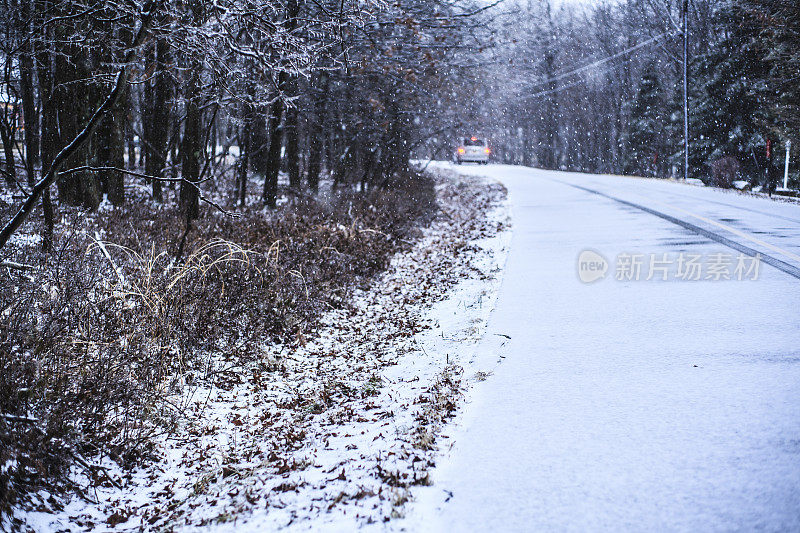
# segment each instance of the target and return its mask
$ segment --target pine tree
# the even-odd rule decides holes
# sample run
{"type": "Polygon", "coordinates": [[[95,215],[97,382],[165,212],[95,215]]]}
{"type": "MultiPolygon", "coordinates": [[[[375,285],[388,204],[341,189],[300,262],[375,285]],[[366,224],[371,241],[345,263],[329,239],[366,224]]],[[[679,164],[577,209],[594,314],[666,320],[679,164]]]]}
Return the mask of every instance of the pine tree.
{"type": "Polygon", "coordinates": [[[707,176],[711,165],[724,157],[733,157],[738,161],[744,175],[759,179],[763,175],[765,162],[764,155],[767,132],[764,124],[767,120],[764,104],[765,85],[763,81],[769,70],[753,41],[754,36],[747,26],[741,24],[733,7],[734,2],[727,2],[717,10],[715,17],[720,27],[724,29],[726,37],[707,54],[698,58],[696,62],[696,77],[701,88],[690,102],[691,121],[690,160],[692,167],[707,176]]]}
{"type": "Polygon", "coordinates": [[[623,139],[624,173],[629,174],[636,174],[656,177],[665,175],[665,163],[668,159],[667,140],[667,112],[664,100],[664,91],[657,70],[655,62],[649,62],[643,70],[638,91],[630,112],[630,123],[628,132],[623,139]]]}
{"type": "MultiPolygon", "coordinates": [[[[736,0],[736,13],[741,25],[747,27],[752,35],[752,41],[755,51],[759,54],[762,68],[758,74],[762,76],[761,105],[765,115],[760,122],[762,129],[771,131],[772,138],[782,143],[791,141],[794,147],[794,161],[800,151],[800,87],[800,31],[800,3],[793,0],[736,0]]],[[[795,169],[790,176],[797,186],[798,173],[795,169]]],[[[779,175],[782,168],[772,170],[779,175]]]]}
{"type": "Polygon", "coordinates": [[[752,46],[755,52],[760,54],[761,65],[769,70],[759,72],[771,89],[764,94],[774,120],[774,127],[784,134],[797,136],[796,132],[800,129],[800,84],[797,83],[800,76],[800,4],[792,0],[737,0],[736,16],[741,20],[740,25],[746,27],[752,36],[752,46]]]}

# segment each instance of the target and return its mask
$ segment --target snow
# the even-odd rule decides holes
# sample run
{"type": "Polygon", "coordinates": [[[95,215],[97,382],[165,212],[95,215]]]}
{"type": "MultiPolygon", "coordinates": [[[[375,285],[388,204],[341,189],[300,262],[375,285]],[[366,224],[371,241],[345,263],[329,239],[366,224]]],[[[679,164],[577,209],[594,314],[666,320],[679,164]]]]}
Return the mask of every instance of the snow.
{"type": "MultiPolygon", "coordinates": [[[[332,310],[323,318],[319,335],[295,346],[253,346],[259,355],[252,364],[239,365],[222,355],[209,354],[211,366],[216,369],[215,388],[185,386],[173,399],[185,415],[178,431],[158,441],[161,461],[126,475],[110,462],[102,464],[122,487],[105,484],[88,491],[97,501],[74,498],[61,510],[47,509],[48,494],[38,494],[41,510],[16,514],[34,530],[110,531],[175,529],[219,531],[312,530],[351,531],[360,527],[382,528],[385,520],[403,515],[413,485],[425,483],[446,417],[448,402],[457,402],[461,387],[486,371],[472,355],[483,333],[499,287],[502,268],[510,234],[503,188],[474,179],[451,176],[441,178],[436,191],[443,213],[409,251],[396,255],[389,270],[368,289],[356,292],[350,308],[332,310]]],[[[72,478],[82,486],[89,484],[77,469],[72,478]]]]}
{"type": "Polygon", "coordinates": [[[641,206],[690,223],[794,267],[800,267],[800,207],[744,193],[688,186],[682,182],[563,173],[497,165],[474,167],[435,162],[428,167],[441,176],[437,187],[444,213],[412,249],[395,257],[389,270],[371,289],[357,293],[352,309],[330,311],[318,337],[299,347],[258,346],[261,363],[284,369],[255,376],[257,368],[229,366],[220,374],[232,380],[210,389],[186,387],[181,400],[189,419],[179,433],[161,441],[163,461],[127,476],[104,464],[123,487],[97,486],[95,503],[74,499],[60,512],[28,512],[24,518],[33,531],[162,529],[224,531],[375,531],[796,530],[800,528],[800,399],[800,318],[796,311],[796,277],[762,263],[756,280],[615,280],[620,256],[737,255],[736,251],[634,206],[641,206]],[[593,260],[608,260],[605,278],[583,283],[577,273],[577,258],[588,249],[593,260]],[[507,203],[481,194],[499,180],[509,189],[507,203]],[[453,191],[465,191],[482,210],[446,200],[453,191]],[[447,422],[452,406],[459,406],[455,422],[447,422]],[[125,518],[115,526],[107,521],[114,516],[125,518]]]}
{"type": "MultiPolygon", "coordinates": [[[[622,253],[712,254],[736,252],[651,214],[569,185],[577,185],[674,215],[799,267],[800,207],[762,199],[660,181],[549,172],[497,165],[484,168],[461,167],[460,173],[499,179],[508,187],[515,230],[500,296],[476,356],[503,360],[486,381],[474,385],[432,473],[433,486],[415,489],[416,500],[405,519],[392,527],[412,531],[653,531],[800,530],[800,397],[800,316],[797,312],[797,278],[764,264],[757,281],[616,281],[611,268],[608,279],[592,284],[581,283],[576,274],[576,257],[585,249],[596,250],[610,260],[622,253]],[[735,229],[735,233],[686,213],[735,229]],[[510,337],[502,347],[496,344],[500,334],[510,337]]],[[[434,168],[449,169],[451,165],[439,162],[434,168]]]]}
{"type": "Polygon", "coordinates": [[[9,240],[9,244],[22,248],[25,247],[31,247],[40,246],[42,239],[41,235],[25,233],[16,233],[11,236],[9,240]]]}

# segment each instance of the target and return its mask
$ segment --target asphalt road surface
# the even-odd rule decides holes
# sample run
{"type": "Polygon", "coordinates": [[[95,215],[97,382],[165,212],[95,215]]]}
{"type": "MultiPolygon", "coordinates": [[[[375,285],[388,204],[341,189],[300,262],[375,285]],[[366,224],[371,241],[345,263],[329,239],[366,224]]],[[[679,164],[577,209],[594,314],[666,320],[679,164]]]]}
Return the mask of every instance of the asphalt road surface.
{"type": "Polygon", "coordinates": [[[800,206],[666,181],[552,172],[493,164],[487,167],[453,167],[462,173],[492,176],[507,186],[512,207],[513,236],[501,291],[481,350],[497,350],[497,335],[510,337],[501,350],[503,359],[488,380],[475,386],[451,436],[454,443],[434,469],[434,485],[421,491],[403,526],[425,531],[800,531],[800,206]]]}

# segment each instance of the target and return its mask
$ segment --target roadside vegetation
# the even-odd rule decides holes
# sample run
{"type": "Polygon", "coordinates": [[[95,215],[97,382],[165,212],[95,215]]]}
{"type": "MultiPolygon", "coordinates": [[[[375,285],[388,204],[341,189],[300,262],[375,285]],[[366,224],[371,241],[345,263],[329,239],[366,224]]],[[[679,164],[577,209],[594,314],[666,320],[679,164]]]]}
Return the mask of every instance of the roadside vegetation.
{"type": "Polygon", "coordinates": [[[0,524],[32,494],[44,489],[55,496],[111,483],[108,461],[126,468],[155,459],[154,440],[178,427],[186,406],[173,403],[175,390],[220,383],[219,355],[243,363],[263,352],[255,346],[300,346],[314,337],[321,315],[346,306],[350,295],[385,270],[393,254],[411,244],[437,210],[432,180],[409,167],[412,151],[433,136],[457,129],[459,116],[442,112],[451,93],[473,90],[475,59],[467,50],[482,46],[488,34],[488,7],[471,2],[322,2],[253,0],[215,3],[150,0],[144,2],[23,0],[0,7],[0,435],[0,524]],[[74,484],[76,472],[93,483],[74,484]]]}
{"type": "Polygon", "coordinates": [[[168,209],[142,213],[140,207],[104,211],[86,219],[78,210],[65,211],[66,224],[58,226],[57,248],[51,255],[36,250],[36,246],[18,247],[8,260],[25,268],[5,268],[0,294],[0,414],[0,502],[6,512],[30,491],[46,488],[55,493],[69,488],[69,469],[76,466],[99,484],[108,480],[101,465],[106,457],[127,468],[153,458],[152,439],[174,430],[182,416],[182,407],[168,402],[176,390],[218,380],[217,354],[243,365],[262,353],[256,348],[265,344],[299,345],[314,336],[320,314],[344,306],[351,292],[385,269],[392,255],[412,242],[436,210],[431,178],[411,173],[395,188],[360,195],[348,191],[332,193],[324,200],[297,199],[272,214],[256,208],[242,210],[236,219],[209,212],[184,243],[178,217],[168,209]],[[182,245],[185,254],[175,256],[182,245]]]}

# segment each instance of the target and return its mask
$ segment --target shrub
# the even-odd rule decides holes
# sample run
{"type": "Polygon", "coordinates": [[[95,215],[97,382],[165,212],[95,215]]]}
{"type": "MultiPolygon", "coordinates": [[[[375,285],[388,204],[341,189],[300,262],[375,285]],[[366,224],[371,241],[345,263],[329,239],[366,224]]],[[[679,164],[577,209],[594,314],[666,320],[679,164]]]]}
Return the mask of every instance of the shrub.
{"type": "Polygon", "coordinates": [[[260,342],[289,343],[314,333],[316,321],[326,309],[344,305],[350,291],[386,268],[393,253],[407,245],[435,211],[435,195],[432,180],[414,174],[396,188],[361,194],[340,191],[325,202],[300,199],[275,212],[247,208],[237,220],[209,211],[192,232],[185,257],[176,263],[175,253],[183,228],[175,210],[148,210],[144,202],[92,217],[80,217],[81,222],[60,240],[60,249],[49,257],[21,247],[9,259],[38,266],[36,272],[10,271],[0,287],[0,488],[0,516],[32,491],[45,487],[52,491],[70,490],[67,469],[78,464],[95,483],[110,483],[98,461],[109,457],[125,467],[153,457],[153,436],[174,430],[182,414],[165,397],[183,384],[214,379],[208,356],[223,351],[228,358],[252,358],[251,347],[260,342]],[[105,243],[87,236],[103,231],[105,243]]]}
{"type": "Polygon", "coordinates": [[[711,163],[711,171],[712,185],[717,187],[726,188],[731,188],[734,181],[740,176],[740,165],[738,160],[734,157],[730,156],[726,156],[711,163]]]}

